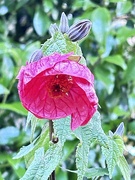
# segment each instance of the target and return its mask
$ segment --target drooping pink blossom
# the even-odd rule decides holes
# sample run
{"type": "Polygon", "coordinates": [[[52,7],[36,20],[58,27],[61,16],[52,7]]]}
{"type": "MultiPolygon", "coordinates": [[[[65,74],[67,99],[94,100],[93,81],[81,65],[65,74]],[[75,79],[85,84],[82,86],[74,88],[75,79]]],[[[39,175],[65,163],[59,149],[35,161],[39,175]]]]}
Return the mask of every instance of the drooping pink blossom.
{"type": "Polygon", "coordinates": [[[68,57],[70,57],[71,53],[62,55],[57,53],[47,56],[43,57],[39,60],[34,62],[29,63],[25,66],[22,67],[17,77],[19,79],[18,86],[18,90],[21,101],[24,107],[29,111],[33,113],[36,117],[41,118],[45,118],[54,120],[56,119],[63,118],[67,116],[71,115],[71,129],[73,130],[81,126],[86,125],[93,115],[97,109],[98,103],[98,99],[95,92],[94,87],[94,76],[86,66],[82,65],[77,62],[69,60],[68,57]]]}

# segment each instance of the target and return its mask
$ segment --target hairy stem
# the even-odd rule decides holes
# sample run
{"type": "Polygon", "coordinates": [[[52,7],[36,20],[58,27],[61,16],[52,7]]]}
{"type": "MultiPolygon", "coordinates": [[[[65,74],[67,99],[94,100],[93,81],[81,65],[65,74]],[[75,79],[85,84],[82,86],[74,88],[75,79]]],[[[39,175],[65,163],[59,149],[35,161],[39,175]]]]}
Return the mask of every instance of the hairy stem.
{"type": "MultiPolygon", "coordinates": [[[[53,132],[54,134],[53,124],[52,120],[49,120],[49,133],[50,141],[54,142],[53,141],[53,132]]],[[[51,180],[55,180],[55,169],[50,176],[49,180],[50,179],[51,180]]]]}
{"type": "Polygon", "coordinates": [[[53,137],[52,137],[54,132],[53,125],[53,124],[52,120],[49,120],[49,133],[50,141],[52,141],[53,137]]]}

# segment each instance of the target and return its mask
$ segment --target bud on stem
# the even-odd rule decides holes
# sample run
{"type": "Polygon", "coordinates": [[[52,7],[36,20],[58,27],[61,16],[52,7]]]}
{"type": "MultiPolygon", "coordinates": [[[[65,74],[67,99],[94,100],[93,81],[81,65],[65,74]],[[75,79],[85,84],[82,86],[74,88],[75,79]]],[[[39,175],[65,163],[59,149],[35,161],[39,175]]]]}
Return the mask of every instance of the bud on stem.
{"type": "Polygon", "coordinates": [[[49,31],[52,37],[58,30],[59,32],[58,26],[57,28],[56,22],[55,24],[51,24],[49,30],[49,31]]]}
{"type": "Polygon", "coordinates": [[[79,22],[78,23],[73,25],[70,27],[68,32],[67,33],[69,37],[72,41],[77,41],[83,38],[88,34],[92,24],[89,20],[83,20],[79,22]]]}
{"type": "Polygon", "coordinates": [[[35,51],[31,56],[29,61],[30,63],[36,61],[40,60],[43,56],[43,54],[41,50],[42,49],[39,49],[35,51]]]}
{"type": "Polygon", "coordinates": [[[68,21],[67,17],[64,12],[63,12],[61,16],[60,22],[59,29],[62,33],[66,33],[69,29],[68,21]]]}
{"type": "Polygon", "coordinates": [[[84,20],[83,20],[75,24],[73,24],[70,28],[68,24],[68,19],[64,12],[63,12],[60,19],[60,22],[59,29],[56,24],[51,24],[50,29],[49,28],[50,33],[52,36],[58,31],[59,31],[64,34],[65,32],[68,35],[72,42],[73,40],[73,42],[76,41],[81,40],[83,38],[87,35],[88,35],[89,32],[92,25],[91,21],[87,20],[88,19],[84,20]]]}

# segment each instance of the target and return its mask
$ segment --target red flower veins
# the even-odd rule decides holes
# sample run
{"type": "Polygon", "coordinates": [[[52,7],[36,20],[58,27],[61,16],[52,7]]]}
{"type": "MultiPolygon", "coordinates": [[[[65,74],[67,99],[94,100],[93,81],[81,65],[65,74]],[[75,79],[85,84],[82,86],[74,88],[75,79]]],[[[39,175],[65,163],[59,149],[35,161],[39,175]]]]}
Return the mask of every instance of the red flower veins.
{"type": "Polygon", "coordinates": [[[43,57],[37,61],[29,63],[25,66],[22,67],[19,73],[17,78],[19,79],[18,86],[18,90],[20,98],[24,107],[29,111],[33,113],[36,117],[41,118],[47,118],[53,120],[66,117],[66,116],[71,115],[71,129],[73,130],[88,123],[91,118],[97,109],[98,103],[98,99],[95,92],[94,87],[94,76],[87,67],[82,65],[77,62],[69,60],[68,58],[72,53],[62,55],[57,53],[49,56],[43,57]]]}

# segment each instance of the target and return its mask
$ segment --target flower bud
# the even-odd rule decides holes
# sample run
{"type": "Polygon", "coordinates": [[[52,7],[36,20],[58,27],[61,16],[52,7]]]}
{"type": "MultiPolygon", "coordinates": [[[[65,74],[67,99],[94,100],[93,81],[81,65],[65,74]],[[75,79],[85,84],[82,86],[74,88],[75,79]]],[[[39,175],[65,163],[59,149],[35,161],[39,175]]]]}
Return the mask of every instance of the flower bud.
{"type": "Polygon", "coordinates": [[[58,30],[59,32],[58,26],[57,28],[56,22],[55,24],[51,24],[49,30],[49,31],[52,37],[58,30]]]}
{"type": "Polygon", "coordinates": [[[29,61],[30,63],[36,61],[40,60],[43,56],[42,50],[40,49],[39,49],[35,51],[31,56],[29,61]]]}
{"type": "Polygon", "coordinates": [[[68,32],[67,33],[69,37],[72,41],[77,41],[83,38],[88,34],[90,29],[92,25],[92,23],[88,20],[83,20],[79,22],[78,23],[73,25],[70,27],[68,32]]]}
{"type": "Polygon", "coordinates": [[[117,128],[114,134],[115,135],[117,135],[122,136],[124,132],[124,123],[123,122],[121,123],[120,124],[117,128]]]}
{"type": "Polygon", "coordinates": [[[67,32],[69,29],[68,21],[67,17],[64,12],[63,12],[61,16],[60,22],[59,29],[63,34],[67,32]]]}

